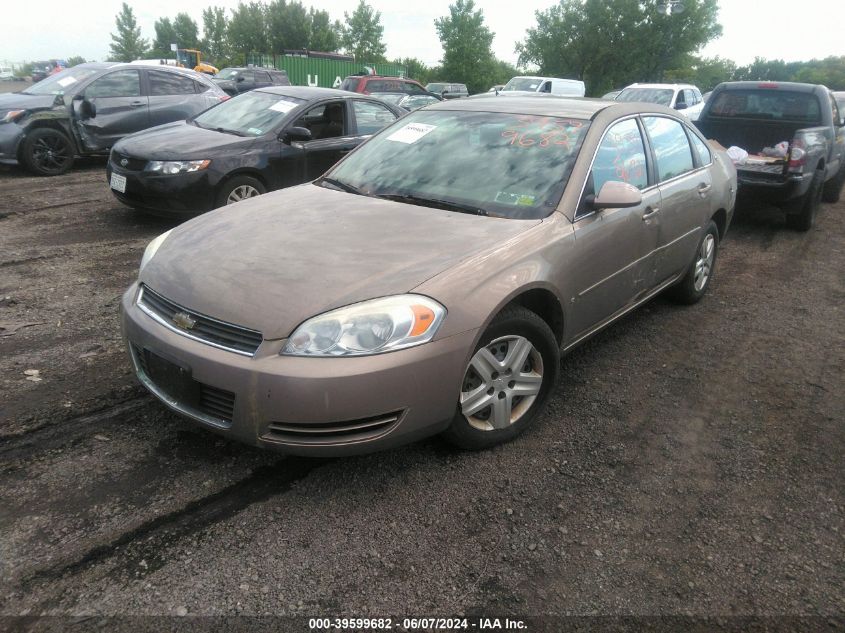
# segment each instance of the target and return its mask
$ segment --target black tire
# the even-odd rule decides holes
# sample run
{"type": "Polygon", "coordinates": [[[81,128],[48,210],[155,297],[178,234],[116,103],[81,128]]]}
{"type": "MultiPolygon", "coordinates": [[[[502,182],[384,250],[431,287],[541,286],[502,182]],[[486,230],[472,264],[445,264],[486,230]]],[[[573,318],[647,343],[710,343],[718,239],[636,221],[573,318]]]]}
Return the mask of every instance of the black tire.
{"type": "Polygon", "coordinates": [[[845,155],[841,159],[841,165],[839,170],[835,176],[823,185],[822,202],[835,203],[839,201],[841,196],[841,192],[845,183],[845,155]]]}
{"type": "Polygon", "coordinates": [[[60,131],[50,128],[38,128],[28,133],[22,144],[20,156],[23,165],[33,173],[43,176],[54,176],[64,174],[73,166],[75,152],[72,143],[68,137],[60,131]]]}
{"type": "MultiPolygon", "coordinates": [[[[508,408],[511,417],[518,412],[518,417],[502,428],[481,429],[477,425],[485,423],[479,420],[488,409],[479,410],[476,416],[465,416],[459,403],[450,427],[443,434],[446,440],[459,447],[471,450],[485,449],[511,440],[531,425],[543,409],[559,373],[560,351],[551,329],[538,315],[520,306],[509,306],[496,316],[485,331],[473,353],[473,358],[483,348],[511,345],[505,338],[511,336],[512,342],[526,338],[532,347],[519,371],[534,376],[541,374],[539,392],[533,396],[516,396],[507,399],[514,404],[508,408]]],[[[473,389],[469,385],[472,370],[467,366],[460,391],[473,389]]],[[[498,385],[503,389],[514,384],[506,382],[512,375],[509,370],[498,378],[504,384],[498,385]]],[[[485,390],[492,400],[498,395],[501,400],[504,391],[495,392],[495,387],[490,387],[493,392],[485,390]]],[[[487,413],[489,419],[493,419],[492,405],[487,413]]],[[[503,354],[506,359],[509,346],[503,354]]]]}
{"type": "Polygon", "coordinates": [[[821,202],[823,187],[823,171],[818,169],[815,173],[809,189],[804,195],[786,208],[786,226],[791,229],[803,232],[809,231],[813,226],[817,212],[821,202]]]}
{"type": "Polygon", "coordinates": [[[235,203],[230,200],[230,196],[240,187],[250,188],[258,192],[254,195],[260,195],[266,193],[266,188],[260,181],[253,177],[252,176],[236,176],[224,182],[220,187],[217,195],[216,206],[220,207],[235,203]]]}
{"type": "Polygon", "coordinates": [[[681,304],[690,305],[698,302],[706,293],[714,272],[719,248],[719,233],[716,223],[711,221],[707,227],[696,249],[694,257],[684,277],[677,284],[670,288],[667,294],[674,301],[681,304]],[[698,285],[700,268],[706,259],[705,252],[705,245],[708,241],[712,237],[712,255],[703,285],[698,285]]]}

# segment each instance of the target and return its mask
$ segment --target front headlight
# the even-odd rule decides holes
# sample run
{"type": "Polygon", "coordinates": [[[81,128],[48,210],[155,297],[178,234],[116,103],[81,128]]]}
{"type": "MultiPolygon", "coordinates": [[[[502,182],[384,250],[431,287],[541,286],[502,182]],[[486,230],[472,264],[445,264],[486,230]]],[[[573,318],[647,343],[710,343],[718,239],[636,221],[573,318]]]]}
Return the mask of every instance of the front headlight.
{"type": "Polygon", "coordinates": [[[146,248],[142,258],[139,270],[143,270],[144,266],[151,260],[161,245],[167,238],[172,231],[172,229],[155,238],[150,242],[146,248]]]}
{"type": "Polygon", "coordinates": [[[8,123],[13,122],[22,117],[26,112],[26,110],[22,109],[16,110],[11,110],[5,113],[0,119],[4,123],[8,123]]]}
{"type": "Polygon", "coordinates": [[[285,355],[321,357],[358,356],[382,353],[426,343],[432,339],[446,314],[445,308],[435,301],[421,295],[408,294],[377,299],[334,310],[308,320],[301,324],[290,337],[281,353],[285,355]]]}
{"type": "Polygon", "coordinates": [[[151,161],[146,165],[145,170],[147,171],[172,175],[180,173],[187,173],[199,171],[206,169],[210,164],[211,160],[193,160],[189,161],[151,161]]]}

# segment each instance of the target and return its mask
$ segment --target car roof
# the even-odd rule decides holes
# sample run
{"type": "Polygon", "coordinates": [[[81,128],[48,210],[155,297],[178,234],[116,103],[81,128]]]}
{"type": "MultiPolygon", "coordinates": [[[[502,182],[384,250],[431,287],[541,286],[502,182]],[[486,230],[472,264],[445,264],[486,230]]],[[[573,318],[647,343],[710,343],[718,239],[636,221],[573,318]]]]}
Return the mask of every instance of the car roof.
{"type": "Polygon", "coordinates": [[[304,99],[335,98],[367,98],[365,94],[330,88],[299,86],[271,86],[258,89],[258,91],[284,96],[289,96],[304,99]]]}
{"type": "MultiPolygon", "coordinates": [[[[664,111],[662,107],[652,103],[622,102],[589,98],[568,97],[545,94],[530,95],[501,98],[486,93],[462,99],[442,101],[427,107],[426,110],[443,110],[526,114],[543,116],[568,117],[579,119],[593,119],[598,113],[611,108],[621,116],[641,112],[664,111]]],[[[675,112],[665,108],[666,112],[675,112]]]]}
{"type": "Polygon", "coordinates": [[[203,75],[191,69],[161,64],[152,64],[147,65],[118,62],[90,62],[88,63],[80,64],[74,67],[92,68],[90,69],[103,70],[122,67],[129,68],[136,70],[141,66],[146,66],[155,70],[159,70],[167,72],[172,72],[182,74],[196,80],[198,75],[203,77],[203,75]]]}

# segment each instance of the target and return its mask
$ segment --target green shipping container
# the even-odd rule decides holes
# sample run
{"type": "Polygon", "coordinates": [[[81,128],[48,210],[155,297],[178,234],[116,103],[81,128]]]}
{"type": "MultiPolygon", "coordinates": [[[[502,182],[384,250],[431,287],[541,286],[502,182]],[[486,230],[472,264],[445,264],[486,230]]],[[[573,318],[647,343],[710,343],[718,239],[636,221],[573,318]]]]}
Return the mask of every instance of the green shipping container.
{"type": "Polygon", "coordinates": [[[286,71],[292,85],[305,86],[315,86],[331,88],[339,88],[343,80],[348,76],[365,71],[365,67],[373,68],[376,74],[386,76],[395,76],[404,77],[408,74],[406,67],[397,64],[387,63],[378,63],[372,64],[310,57],[283,55],[268,55],[250,54],[247,59],[247,63],[266,67],[270,66],[286,71]]]}

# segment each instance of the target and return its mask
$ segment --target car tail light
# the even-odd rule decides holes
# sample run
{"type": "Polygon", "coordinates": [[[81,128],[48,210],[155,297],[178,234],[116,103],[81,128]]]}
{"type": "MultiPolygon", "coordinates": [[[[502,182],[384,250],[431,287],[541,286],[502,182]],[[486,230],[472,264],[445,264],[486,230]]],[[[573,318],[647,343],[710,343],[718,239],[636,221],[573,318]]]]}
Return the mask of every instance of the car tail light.
{"type": "Polygon", "coordinates": [[[772,82],[764,82],[758,84],[758,88],[769,89],[778,89],[779,87],[780,86],[776,83],[772,82]]]}
{"type": "Polygon", "coordinates": [[[801,173],[805,164],[807,155],[805,143],[801,139],[797,139],[793,143],[790,149],[788,167],[788,171],[801,173]]]}
{"type": "Polygon", "coordinates": [[[223,102],[231,98],[231,96],[227,94],[223,94],[225,95],[218,95],[217,97],[220,102],[223,102]]]}

